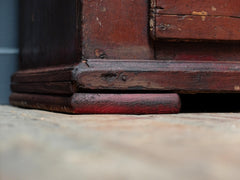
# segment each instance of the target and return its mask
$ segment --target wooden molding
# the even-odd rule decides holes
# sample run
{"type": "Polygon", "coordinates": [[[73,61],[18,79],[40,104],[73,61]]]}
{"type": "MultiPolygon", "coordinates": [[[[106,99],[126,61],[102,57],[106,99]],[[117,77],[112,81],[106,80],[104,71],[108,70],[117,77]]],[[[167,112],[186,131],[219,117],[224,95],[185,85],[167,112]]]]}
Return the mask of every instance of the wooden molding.
{"type": "Polygon", "coordinates": [[[79,89],[102,90],[117,90],[132,91],[136,90],[149,91],[154,90],[186,93],[209,92],[207,93],[236,92],[240,92],[240,62],[232,62],[198,61],[166,61],[144,60],[120,60],[122,61],[110,60],[103,61],[95,60],[88,60],[87,62],[79,64],[75,71],[76,83],[77,81],[79,89]]]}
{"type": "Polygon", "coordinates": [[[225,61],[175,61],[137,60],[92,60],[84,61],[74,67],[68,69],[62,68],[52,71],[38,70],[34,73],[33,71],[20,71],[13,75],[12,82],[12,89],[14,92],[47,94],[62,94],[69,95],[74,93],[86,91],[90,90],[99,91],[105,90],[110,91],[159,91],[181,93],[196,93],[200,92],[217,93],[240,93],[240,62],[233,61],[229,62],[225,61]]]}
{"type": "Polygon", "coordinates": [[[180,99],[176,93],[240,93],[240,62],[212,61],[167,61],[145,60],[91,60],[84,61],[77,65],[68,69],[63,68],[55,69],[49,71],[43,70],[20,71],[15,74],[12,79],[12,89],[14,92],[10,98],[10,103],[17,106],[29,108],[34,108],[66,113],[81,114],[103,114],[107,113],[128,114],[148,114],[171,113],[176,113],[180,111],[180,99]]]}
{"type": "Polygon", "coordinates": [[[27,108],[34,108],[52,111],[59,112],[69,113],[74,114],[154,114],[177,113],[180,111],[180,105],[181,107],[179,96],[176,94],[101,94],[91,93],[93,94],[85,93],[76,93],[69,97],[55,96],[47,95],[29,94],[25,94],[13,93],[10,97],[10,103],[13,105],[22,107],[27,108]]]}

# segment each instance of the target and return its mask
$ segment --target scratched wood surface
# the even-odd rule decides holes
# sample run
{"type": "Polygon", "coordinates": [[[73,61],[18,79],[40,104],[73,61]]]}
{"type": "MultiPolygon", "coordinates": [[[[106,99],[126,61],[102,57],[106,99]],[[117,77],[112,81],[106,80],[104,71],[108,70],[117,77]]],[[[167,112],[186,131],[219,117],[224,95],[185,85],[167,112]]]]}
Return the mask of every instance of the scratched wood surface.
{"type": "Polygon", "coordinates": [[[136,93],[127,93],[123,94],[119,93],[85,93],[75,93],[71,96],[57,95],[56,94],[52,95],[35,94],[25,93],[12,93],[9,99],[11,105],[27,108],[33,108],[47,110],[57,112],[61,112],[75,114],[155,114],[178,113],[181,107],[181,103],[180,99],[178,95],[173,93],[171,94],[165,94],[157,93],[159,94],[147,93],[138,94],[136,93]]]}
{"type": "Polygon", "coordinates": [[[205,1],[181,0],[172,0],[168,1],[164,0],[152,0],[151,4],[152,6],[152,14],[153,16],[150,23],[151,27],[152,36],[155,38],[183,39],[206,40],[240,40],[240,18],[240,2],[237,0],[209,0],[205,1]]]}
{"type": "Polygon", "coordinates": [[[199,61],[166,61],[137,60],[139,61],[127,60],[121,61],[111,60],[101,61],[92,59],[87,61],[87,64],[83,63],[79,63],[79,67],[76,73],[76,80],[81,88],[85,89],[116,90],[157,90],[179,92],[213,92],[240,92],[240,82],[239,78],[240,72],[240,63],[236,62],[220,61],[222,62],[206,61],[207,62],[199,61]]]}
{"type": "Polygon", "coordinates": [[[200,12],[204,12],[208,15],[219,16],[227,16],[240,17],[240,1],[236,0],[206,0],[202,1],[190,0],[151,0],[151,6],[152,8],[156,8],[157,13],[162,14],[179,14],[184,15],[197,14],[198,11],[201,16],[200,12]]]}
{"type": "Polygon", "coordinates": [[[96,115],[76,116],[52,113],[41,111],[20,109],[7,106],[0,106],[0,179],[17,180],[21,180],[32,179],[36,180],[67,179],[75,180],[80,179],[179,179],[190,180],[195,179],[199,180],[206,179],[239,179],[240,153],[240,113],[198,114],[158,115],[134,116],[120,115],[96,115]]]}
{"type": "Polygon", "coordinates": [[[97,0],[93,1],[85,0],[42,0],[40,1],[24,0],[21,2],[20,21],[21,28],[20,35],[20,46],[21,50],[20,57],[20,67],[22,70],[63,65],[69,65],[77,63],[83,59],[90,58],[106,59],[108,58],[123,59],[127,58],[134,59],[153,59],[154,55],[153,50],[149,41],[148,28],[148,23],[149,1],[143,0],[126,1],[118,0],[111,1],[107,0],[97,0]]]}
{"type": "Polygon", "coordinates": [[[114,0],[111,1],[107,0],[94,0],[96,1],[83,0],[82,3],[82,55],[87,59],[91,58],[102,59],[106,59],[110,58],[117,59],[153,59],[154,57],[153,49],[149,40],[148,27],[149,1],[143,0],[130,0],[132,1],[114,0]]]}
{"type": "Polygon", "coordinates": [[[159,38],[185,39],[192,40],[240,40],[240,18],[224,17],[207,16],[203,15],[204,16],[194,15],[161,15],[156,17],[156,37],[159,38]]]}

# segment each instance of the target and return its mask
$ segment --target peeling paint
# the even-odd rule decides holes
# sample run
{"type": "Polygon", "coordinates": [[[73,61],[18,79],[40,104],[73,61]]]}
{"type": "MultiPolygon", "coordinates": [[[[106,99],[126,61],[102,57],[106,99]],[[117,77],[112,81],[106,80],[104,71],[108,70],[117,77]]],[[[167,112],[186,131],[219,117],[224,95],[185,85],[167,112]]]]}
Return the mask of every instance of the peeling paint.
{"type": "Polygon", "coordinates": [[[99,25],[102,26],[102,24],[98,17],[96,17],[96,19],[99,25]]]}
{"type": "Polygon", "coordinates": [[[165,31],[169,29],[171,25],[169,24],[164,24],[162,23],[158,26],[159,30],[164,31],[165,31]]]}
{"type": "Polygon", "coordinates": [[[152,19],[150,19],[150,24],[149,22],[150,30],[151,31],[153,31],[155,24],[154,20],[152,19]]]}
{"type": "Polygon", "coordinates": [[[208,12],[204,11],[199,11],[201,12],[197,11],[193,11],[192,14],[193,15],[201,16],[203,22],[204,21],[206,20],[206,16],[208,15],[208,12]]]}
{"type": "Polygon", "coordinates": [[[101,11],[104,12],[108,11],[107,10],[106,7],[103,7],[101,11]]]}
{"type": "Polygon", "coordinates": [[[211,7],[212,11],[216,11],[217,10],[216,7],[213,6],[211,7]]]}
{"type": "Polygon", "coordinates": [[[239,91],[240,91],[240,86],[239,85],[235,85],[237,86],[234,86],[234,90],[239,91]]]}

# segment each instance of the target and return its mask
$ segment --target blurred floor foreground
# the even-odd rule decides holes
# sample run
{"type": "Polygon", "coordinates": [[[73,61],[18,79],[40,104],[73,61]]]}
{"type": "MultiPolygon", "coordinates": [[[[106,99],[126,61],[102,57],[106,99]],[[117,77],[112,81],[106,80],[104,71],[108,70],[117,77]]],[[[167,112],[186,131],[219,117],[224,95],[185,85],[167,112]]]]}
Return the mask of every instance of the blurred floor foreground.
{"type": "Polygon", "coordinates": [[[132,116],[124,115],[70,115],[53,113],[42,111],[21,109],[8,106],[0,106],[0,180],[49,180],[62,179],[66,180],[93,179],[165,179],[192,179],[240,179],[240,174],[239,170],[240,164],[240,113],[199,114],[157,115],[132,116]]]}

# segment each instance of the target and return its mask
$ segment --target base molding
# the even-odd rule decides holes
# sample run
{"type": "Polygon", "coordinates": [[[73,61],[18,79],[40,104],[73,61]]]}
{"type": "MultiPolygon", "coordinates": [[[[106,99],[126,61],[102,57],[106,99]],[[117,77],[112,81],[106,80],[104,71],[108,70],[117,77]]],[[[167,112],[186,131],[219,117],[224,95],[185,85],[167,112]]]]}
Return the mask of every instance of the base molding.
{"type": "Polygon", "coordinates": [[[79,86],[83,89],[118,90],[128,91],[130,90],[155,91],[182,93],[240,93],[240,61],[178,61],[156,60],[97,60],[91,59],[84,63],[80,63],[76,70],[74,75],[79,86]]]}
{"type": "Polygon", "coordinates": [[[160,114],[179,113],[180,111],[181,103],[178,94],[152,94],[148,93],[140,94],[108,94],[86,93],[75,93],[70,97],[66,97],[47,95],[29,94],[13,93],[10,97],[10,103],[15,106],[26,108],[30,108],[46,110],[58,112],[68,113],[75,114],[160,114]]]}
{"type": "Polygon", "coordinates": [[[135,60],[103,60],[89,59],[75,65],[63,67],[47,68],[19,71],[12,76],[12,83],[11,85],[13,93],[10,98],[10,103],[16,106],[77,114],[109,114],[113,113],[120,114],[145,114],[178,113],[180,110],[180,100],[177,93],[181,94],[202,93],[240,93],[240,62],[228,61],[179,61],[135,60]]]}

